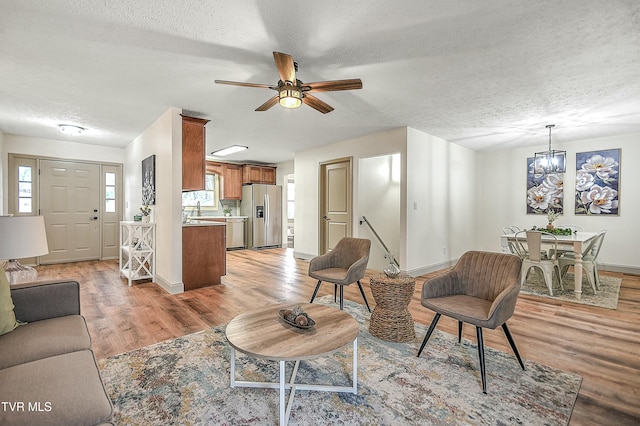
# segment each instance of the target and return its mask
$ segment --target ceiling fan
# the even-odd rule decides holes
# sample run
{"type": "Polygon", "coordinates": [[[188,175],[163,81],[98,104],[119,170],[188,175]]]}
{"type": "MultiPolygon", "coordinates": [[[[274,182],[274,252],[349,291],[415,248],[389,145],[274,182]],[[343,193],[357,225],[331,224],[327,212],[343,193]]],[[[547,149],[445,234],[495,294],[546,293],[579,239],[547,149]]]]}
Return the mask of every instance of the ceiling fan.
{"type": "Polygon", "coordinates": [[[273,54],[276,66],[279,73],[280,79],[275,86],[271,85],[229,81],[221,80],[215,80],[215,83],[247,87],[266,88],[279,92],[256,109],[255,111],[266,111],[278,103],[285,108],[298,108],[303,103],[311,107],[324,114],[331,112],[334,108],[309,93],[312,91],[318,92],[362,89],[362,83],[360,79],[353,79],[313,82],[314,83],[304,83],[296,78],[297,64],[290,55],[283,53],[274,51],[273,54]]]}

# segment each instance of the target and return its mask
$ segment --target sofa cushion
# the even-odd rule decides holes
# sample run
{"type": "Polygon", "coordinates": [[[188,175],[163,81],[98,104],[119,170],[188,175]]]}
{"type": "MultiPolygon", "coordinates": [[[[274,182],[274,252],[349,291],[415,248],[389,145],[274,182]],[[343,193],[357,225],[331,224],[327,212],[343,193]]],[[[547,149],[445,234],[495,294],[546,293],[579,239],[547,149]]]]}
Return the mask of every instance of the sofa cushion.
{"type": "Polygon", "coordinates": [[[85,350],[67,354],[55,356],[0,370],[0,393],[5,403],[0,411],[0,424],[5,425],[93,425],[108,421],[112,414],[112,405],[102,383],[92,350],[85,350]]]}
{"type": "Polygon", "coordinates": [[[0,266],[0,336],[15,329],[18,325],[14,312],[14,306],[11,295],[10,286],[4,270],[0,266]]]}
{"type": "Polygon", "coordinates": [[[24,324],[9,333],[0,336],[0,369],[44,358],[77,351],[90,349],[91,341],[85,320],[81,315],[72,315],[63,317],[48,319],[24,324]]]}

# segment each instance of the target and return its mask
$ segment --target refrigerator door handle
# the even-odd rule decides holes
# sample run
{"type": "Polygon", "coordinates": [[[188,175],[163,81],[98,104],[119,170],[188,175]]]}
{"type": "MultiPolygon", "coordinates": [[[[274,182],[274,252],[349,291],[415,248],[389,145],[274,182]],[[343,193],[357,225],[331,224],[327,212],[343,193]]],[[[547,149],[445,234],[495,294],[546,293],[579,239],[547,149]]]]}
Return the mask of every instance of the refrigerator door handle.
{"type": "Polygon", "coordinates": [[[268,226],[269,222],[269,208],[270,210],[269,201],[269,195],[267,194],[266,193],[264,197],[265,209],[265,227],[268,226]]]}

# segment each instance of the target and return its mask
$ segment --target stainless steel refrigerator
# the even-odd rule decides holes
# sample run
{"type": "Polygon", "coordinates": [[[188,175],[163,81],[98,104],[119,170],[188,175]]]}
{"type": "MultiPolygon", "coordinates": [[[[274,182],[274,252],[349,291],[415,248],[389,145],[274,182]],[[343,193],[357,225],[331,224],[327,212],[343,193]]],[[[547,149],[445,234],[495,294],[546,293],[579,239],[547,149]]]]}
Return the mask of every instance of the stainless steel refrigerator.
{"type": "Polygon", "coordinates": [[[242,200],[240,204],[240,214],[248,217],[247,225],[248,243],[248,247],[252,249],[271,247],[281,247],[282,241],[282,187],[278,185],[262,184],[243,185],[242,200]]]}

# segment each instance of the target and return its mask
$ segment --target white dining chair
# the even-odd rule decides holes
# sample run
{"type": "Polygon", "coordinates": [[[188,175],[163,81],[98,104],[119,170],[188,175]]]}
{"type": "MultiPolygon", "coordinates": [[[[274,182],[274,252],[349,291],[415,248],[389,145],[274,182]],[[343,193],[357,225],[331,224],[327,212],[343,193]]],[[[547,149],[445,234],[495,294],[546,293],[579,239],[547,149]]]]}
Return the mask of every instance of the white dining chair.
{"type": "MultiPolygon", "coordinates": [[[[584,269],[588,282],[591,284],[594,294],[600,289],[600,285],[597,264],[597,259],[607,230],[605,230],[598,233],[596,237],[592,239],[583,251],[582,256],[582,268],[584,269]]],[[[563,278],[570,266],[575,266],[575,254],[572,252],[561,253],[558,259],[560,274],[563,278]]]]}
{"type": "MultiPolygon", "coordinates": [[[[538,231],[522,231],[515,234],[516,242],[515,247],[522,259],[521,284],[524,284],[528,273],[531,268],[536,268],[536,272],[540,271],[551,296],[553,296],[553,280],[554,274],[557,276],[561,289],[564,290],[560,273],[560,269],[557,258],[557,239],[555,235],[538,231]],[[554,256],[545,258],[542,250],[542,236],[543,234],[551,239],[550,243],[554,252],[554,256]]],[[[542,277],[537,272],[536,276],[538,280],[542,277]]]]}

